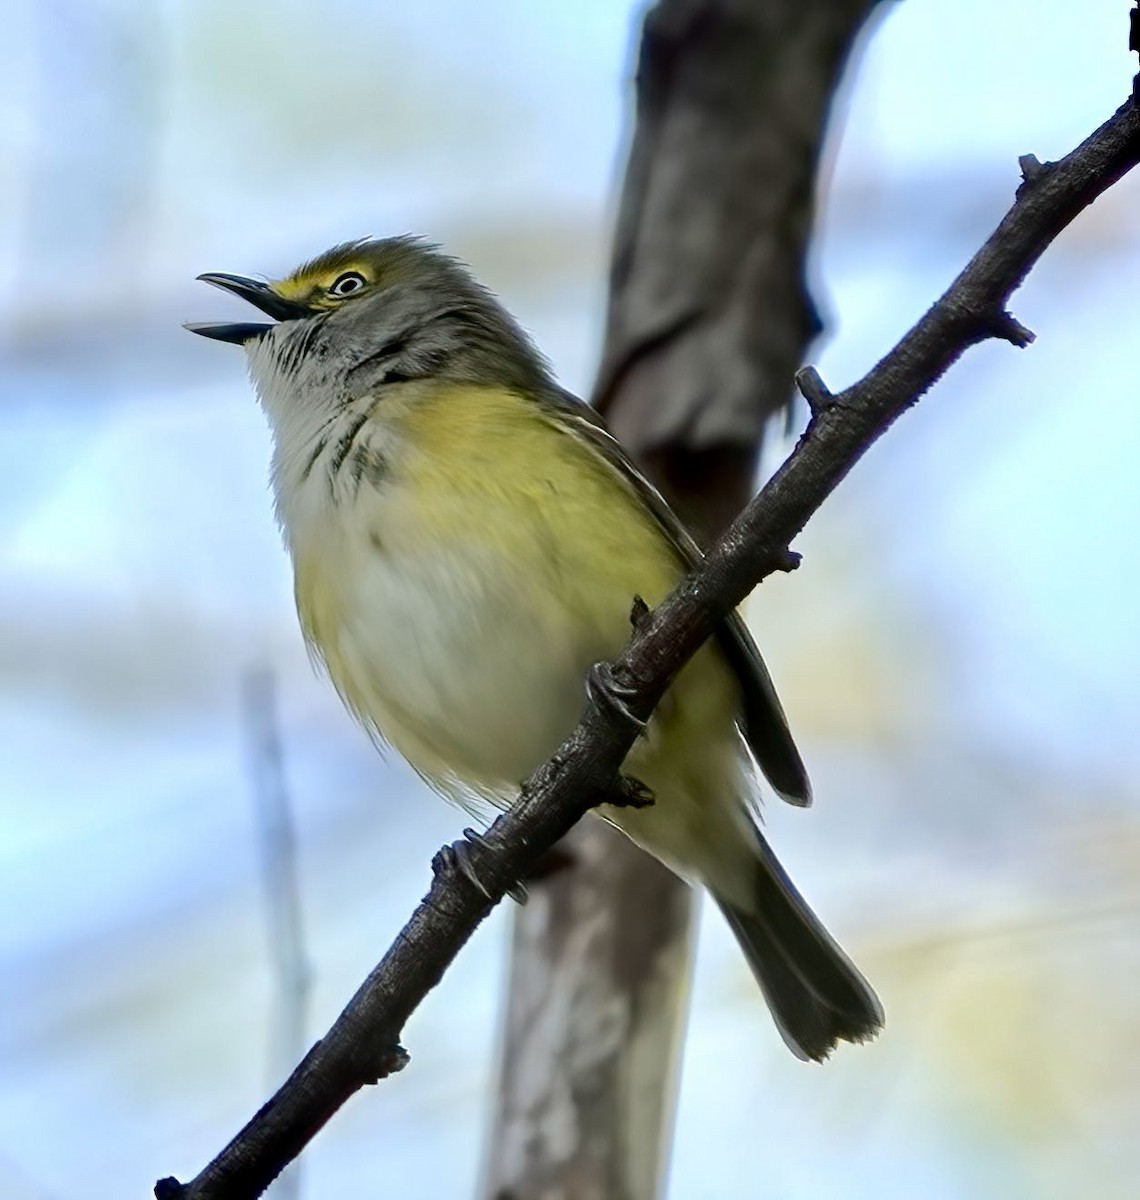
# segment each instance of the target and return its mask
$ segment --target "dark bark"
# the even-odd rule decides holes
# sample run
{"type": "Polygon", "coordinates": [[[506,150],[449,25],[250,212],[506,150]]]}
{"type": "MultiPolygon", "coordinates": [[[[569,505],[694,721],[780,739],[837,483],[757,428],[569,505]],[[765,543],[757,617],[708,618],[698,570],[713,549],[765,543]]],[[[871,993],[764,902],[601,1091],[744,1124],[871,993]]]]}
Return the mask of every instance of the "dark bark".
{"type": "MultiPolygon", "coordinates": [[[[1008,214],[949,289],[889,353],[859,382],[834,397],[817,385],[811,419],[794,452],[710,551],[701,567],[640,624],[610,672],[623,689],[622,700],[636,716],[647,719],[672,678],[732,608],[769,574],[795,565],[788,545],[873,443],[971,346],[993,336],[1024,346],[1030,335],[1005,312],[1009,297],[1054,238],[1093,201],[1140,160],[1140,110],[1133,99],[1059,163],[1032,164],[1008,214]]],[[[613,799],[615,779],[636,734],[632,724],[617,717],[618,705],[588,700],[580,722],[551,761],[528,780],[515,807],[501,815],[467,855],[487,894],[454,866],[454,853],[439,853],[430,892],[324,1038],[237,1137],[188,1185],[164,1178],[154,1188],[159,1200],[256,1197],[355,1091],[402,1067],[408,1058],[398,1042],[406,1021],[480,923],[516,880],[530,874],[550,847],[594,804],[613,799]]]]}

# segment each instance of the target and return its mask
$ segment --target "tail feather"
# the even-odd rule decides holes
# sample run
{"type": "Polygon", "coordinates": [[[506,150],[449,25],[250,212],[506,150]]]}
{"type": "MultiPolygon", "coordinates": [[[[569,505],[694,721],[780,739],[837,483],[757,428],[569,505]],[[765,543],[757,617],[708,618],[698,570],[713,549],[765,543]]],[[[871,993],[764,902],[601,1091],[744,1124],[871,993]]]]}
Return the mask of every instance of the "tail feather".
{"type": "Polygon", "coordinates": [[[824,1060],[839,1041],[862,1042],[873,1038],[883,1025],[883,1009],[874,991],[803,900],[760,834],[753,907],[746,909],[713,894],[745,952],[786,1044],[800,1059],[824,1060]]]}

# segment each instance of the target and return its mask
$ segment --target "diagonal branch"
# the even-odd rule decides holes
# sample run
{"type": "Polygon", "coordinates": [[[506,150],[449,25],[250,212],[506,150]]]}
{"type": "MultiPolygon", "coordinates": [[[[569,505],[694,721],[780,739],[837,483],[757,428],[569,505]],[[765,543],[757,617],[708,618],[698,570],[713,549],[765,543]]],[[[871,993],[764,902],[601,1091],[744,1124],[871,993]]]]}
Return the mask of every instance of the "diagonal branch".
{"type": "MultiPolygon", "coordinates": [[[[659,608],[643,619],[610,673],[633,715],[647,719],[673,677],[731,610],[767,575],[795,565],[788,545],[866,451],[970,346],[994,336],[1024,347],[1032,336],[1005,311],[1007,300],[1054,238],[1090,203],[1140,161],[1140,107],[1132,99],[1068,156],[1056,163],[1031,165],[1008,214],[952,285],[900,342],[857,384],[832,396],[813,373],[803,377],[813,416],[793,453],[708,554],[703,564],[659,608]]],[[[278,1092],[223,1151],[189,1185],[165,1178],[154,1187],[157,1200],[236,1200],[257,1197],[355,1091],[402,1067],[408,1059],[399,1042],[405,1022],[495,904],[590,807],[613,796],[615,779],[636,735],[633,723],[619,718],[611,705],[587,702],[581,721],[552,760],[531,776],[517,803],[461,855],[487,891],[473,884],[450,847],[435,857],[432,889],[324,1038],[314,1046],[278,1092]]]]}

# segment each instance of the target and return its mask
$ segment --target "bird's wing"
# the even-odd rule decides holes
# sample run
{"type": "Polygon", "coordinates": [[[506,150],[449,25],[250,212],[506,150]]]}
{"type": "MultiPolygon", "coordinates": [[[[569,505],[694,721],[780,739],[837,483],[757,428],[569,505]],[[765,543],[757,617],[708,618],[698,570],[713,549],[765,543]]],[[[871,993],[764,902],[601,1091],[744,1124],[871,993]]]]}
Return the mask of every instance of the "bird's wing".
{"type": "MultiPolygon", "coordinates": [[[[742,695],[741,727],[750,748],[769,783],[784,800],[801,807],[811,804],[810,783],[770,676],[757,647],[741,616],[735,610],[723,621],[716,635],[720,648],[737,677],[742,695]]],[[[567,392],[558,391],[553,397],[561,410],[572,420],[572,430],[595,449],[631,484],[647,505],[688,571],[701,562],[702,552],[657,489],[641,474],[595,410],[567,392]]]]}

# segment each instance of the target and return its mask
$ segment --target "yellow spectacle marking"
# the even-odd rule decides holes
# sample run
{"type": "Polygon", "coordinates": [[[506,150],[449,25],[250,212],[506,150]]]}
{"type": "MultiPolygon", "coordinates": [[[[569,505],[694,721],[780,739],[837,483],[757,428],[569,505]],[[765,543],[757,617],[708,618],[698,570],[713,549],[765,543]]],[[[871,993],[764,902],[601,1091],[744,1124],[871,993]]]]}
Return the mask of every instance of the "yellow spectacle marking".
{"type": "Polygon", "coordinates": [[[316,272],[300,272],[282,280],[273,281],[270,285],[274,292],[286,299],[319,307],[331,307],[336,301],[329,302],[326,298],[327,291],[342,274],[351,271],[357,272],[371,284],[373,280],[370,271],[364,263],[357,261],[347,261],[332,268],[326,268],[316,272]]]}

